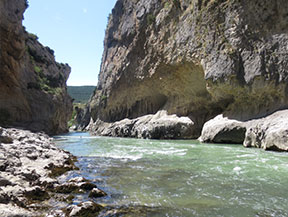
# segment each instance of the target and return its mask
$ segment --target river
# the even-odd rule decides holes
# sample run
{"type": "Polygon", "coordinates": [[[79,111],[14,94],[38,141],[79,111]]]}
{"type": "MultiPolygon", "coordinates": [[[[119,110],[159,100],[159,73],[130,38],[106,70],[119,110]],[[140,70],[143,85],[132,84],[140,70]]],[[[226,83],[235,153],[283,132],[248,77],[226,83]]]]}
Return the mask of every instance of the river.
{"type": "Polygon", "coordinates": [[[66,135],[55,137],[57,146],[66,150],[78,157],[77,166],[81,169],[70,176],[83,176],[95,181],[98,187],[108,193],[107,197],[94,200],[98,203],[115,206],[147,207],[147,212],[144,216],[223,216],[245,216],[274,217],[288,216],[288,153],[267,152],[259,149],[247,149],[240,145],[210,144],[202,144],[194,140],[148,140],[121,138],[92,137],[87,133],[70,133],[66,135]]]}

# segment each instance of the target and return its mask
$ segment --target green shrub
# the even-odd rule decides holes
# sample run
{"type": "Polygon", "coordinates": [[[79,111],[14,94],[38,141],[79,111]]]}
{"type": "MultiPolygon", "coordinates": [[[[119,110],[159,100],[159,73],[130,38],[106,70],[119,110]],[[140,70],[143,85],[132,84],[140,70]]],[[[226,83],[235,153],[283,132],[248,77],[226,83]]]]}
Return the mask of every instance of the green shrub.
{"type": "Polygon", "coordinates": [[[38,74],[42,71],[40,67],[35,65],[34,67],[34,71],[38,74]]]}
{"type": "Polygon", "coordinates": [[[96,87],[94,86],[68,86],[67,89],[69,95],[73,98],[75,103],[84,103],[84,104],[88,102],[91,96],[96,89],[96,87]]]}
{"type": "Polygon", "coordinates": [[[152,14],[148,14],[147,17],[147,21],[148,25],[150,25],[154,23],[155,23],[156,17],[152,14]]]}
{"type": "Polygon", "coordinates": [[[29,37],[35,40],[38,40],[39,39],[37,35],[32,33],[29,33],[29,37]]]}
{"type": "Polygon", "coordinates": [[[164,7],[165,8],[169,8],[171,6],[170,2],[165,2],[164,7]]]}
{"type": "Polygon", "coordinates": [[[107,100],[108,97],[104,95],[101,96],[101,101],[103,101],[107,100]]]}

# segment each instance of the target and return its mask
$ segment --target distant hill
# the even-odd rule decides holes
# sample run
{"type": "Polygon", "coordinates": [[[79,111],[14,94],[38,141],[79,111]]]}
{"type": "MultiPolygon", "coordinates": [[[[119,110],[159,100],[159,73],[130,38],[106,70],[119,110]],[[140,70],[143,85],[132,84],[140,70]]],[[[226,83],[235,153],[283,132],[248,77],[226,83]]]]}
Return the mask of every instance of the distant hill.
{"type": "Polygon", "coordinates": [[[94,89],[95,91],[96,86],[69,86],[67,87],[68,93],[74,100],[74,103],[87,103],[93,93],[94,89]]]}

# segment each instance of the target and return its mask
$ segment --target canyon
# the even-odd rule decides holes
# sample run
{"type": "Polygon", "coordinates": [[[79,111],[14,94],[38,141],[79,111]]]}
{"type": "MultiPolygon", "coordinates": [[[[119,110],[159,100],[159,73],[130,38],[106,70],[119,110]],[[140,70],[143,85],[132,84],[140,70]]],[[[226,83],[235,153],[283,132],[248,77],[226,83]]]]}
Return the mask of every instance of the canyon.
{"type": "MultiPolygon", "coordinates": [[[[204,124],[210,120],[221,114],[226,118],[235,121],[245,122],[265,117],[277,111],[287,108],[287,76],[288,27],[287,2],[283,0],[272,1],[205,0],[180,0],[170,1],[142,0],[136,1],[118,0],[109,18],[104,44],[104,50],[98,85],[94,95],[90,101],[89,107],[94,124],[90,124],[91,132],[100,135],[108,135],[101,128],[110,128],[115,133],[109,133],[114,136],[126,136],[122,132],[136,123],[140,117],[147,115],[153,115],[161,111],[166,111],[168,115],[175,115],[189,118],[191,121],[188,138],[198,138],[201,134],[204,124]],[[132,120],[127,124],[122,124],[124,119],[132,120]]],[[[246,129],[235,130],[236,134],[242,134],[241,139],[237,138],[230,140],[231,143],[244,143],[246,129]]],[[[162,123],[162,130],[168,134],[170,130],[162,123]]],[[[139,137],[141,130],[131,136],[139,137]]],[[[170,139],[179,137],[171,134],[170,139]]]]}
{"type": "MultiPolygon", "coordinates": [[[[98,84],[86,108],[77,108],[74,129],[88,129],[92,135],[154,139],[197,139],[204,143],[233,143],[242,144],[246,147],[253,147],[276,151],[288,151],[288,72],[288,13],[288,4],[286,0],[269,1],[265,0],[118,0],[109,17],[104,44],[104,50],[98,84]]],[[[27,0],[0,0],[0,202],[0,216],[83,216],[97,213],[101,216],[149,212],[168,212],[177,208],[160,205],[158,210],[153,210],[154,204],[149,207],[146,202],[139,205],[99,205],[95,198],[108,196],[105,192],[97,187],[98,183],[107,185],[103,180],[114,178],[112,184],[121,185],[121,174],[126,186],[130,178],[131,168],[135,169],[134,185],[138,187],[127,189],[134,196],[138,189],[150,190],[154,198],[156,189],[162,189],[164,180],[181,177],[180,185],[188,184],[187,189],[177,189],[176,197],[178,201],[179,191],[195,190],[196,177],[203,177],[198,183],[199,191],[203,196],[203,181],[207,181],[205,174],[212,175],[205,186],[214,187],[215,177],[219,178],[218,187],[225,181],[228,193],[221,198],[216,194],[212,197],[224,200],[217,205],[205,200],[193,202],[186,204],[185,196],[180,204],[185,211],[189,205],[192,211],[198,203],[200,213],[210,207],[215,216],[214,205],[223,210],[222,202],[230,201],[231,192],[237,192],[231,184],[237,179],[239,192],[244,193],[248,189],[248,204],[251,192],[262,193],[264,188],[248,188],[261,181],[271,190],[279,180],[270,178],[285,174],[286,159],[278,153],[271,154],[269,163],[266,153],[214,145],[198,145],[198,141],[173,141],[130,140],[101,137],[91,137],[85,134],[60,136],[54,140],[48,136],[69,132],[67,124],[72,114],[72,100],[67,91],[66,82],[71,71],[69,64],[57,63],[52,49],[41,44],[36,35],[27,32],[22,24],[23,14],[28,6],[27,0]],[[142,181],[147,181],[147,173],[143,174],[141,183],[137,173],[151,171],[150,184],[143,188],[142,181]],[[265,174],[264,179],[258,180],[254,170],[259,162],[264,164],[259,166],[265,174]],[[55,146],[54,141],[81,156],[78,160],[72,154],[55,146]],[[242,188],[243,181],[249,180],[249,186],[242,188]],[[222,163],[213,167],[218,156],[222,163]],[[154,188],[156,174],[160,184],[154,188]],[[84,175],[99,178],[88,180],[84,175]],[[203,157],[200,153],[211,153],[203,157]],[[233,151],[233,161],[229,158],[233,151]],[[252,180],[248,172],[253,173],[252,180]],[[239,156],[247,161],[240,161],[239,156]],[[92,174],[92,169],[99,174],[92,174]],[[153,169],[161,170],[153,173],[153,169]],[[225,179],[232,176],[233,180],[225,179]]],[[[280,198],[285,199],[285,184],[280,184],[276,187],[281,197],[274,196],[276,203],[271,205],[271,194],[264,195],[268,201],[264,204],[273,207],[280,198]]],[[[121,198],[110,183],[107,188],[109,199],[121,198]]],[[[169,194],[174,191],[179,180],[173,180],[169,194]]],[[[250,212],[263,208],[259,204],[250,212]]],[[[280,179],[285,183],[285,176],[280,179]]]]}

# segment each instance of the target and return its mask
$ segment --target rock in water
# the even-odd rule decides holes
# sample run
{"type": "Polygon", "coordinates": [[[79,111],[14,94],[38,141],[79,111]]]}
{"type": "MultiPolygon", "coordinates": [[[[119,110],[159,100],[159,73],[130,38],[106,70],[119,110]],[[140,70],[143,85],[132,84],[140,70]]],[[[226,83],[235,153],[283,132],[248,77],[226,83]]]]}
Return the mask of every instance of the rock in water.
{"type": "Polygon", "coordinates": [[[194,124],[192,137],[197,138],[200,134],[204,123],[219,114],[224,114],[227,118],[243,121],[268,115],[275,111],[288,106],[287,94],[288,62],[287,54],[288,50],[287,16],[288,6],[288,1],[284,0],[269,1],[257,0],[227,1],[194,1],[190,0],[164,1],[141,0],[143,1],[118,0],[109,18],[105,39],[105,44],[98,86],[90,103],[91,116],[95,122],[99,120],[103,123],[114,123],[126,118],[135,119],[164,110],[171,114],[190,118],[194,124]]]}
{"type": "Polygon", "coordinates": [[[11,1],[9,0],[0,0],[0,45],[1,49],[0,58],[0,126],[14,126],[21,127],[35,131],[43,131],[49,134],[56,134],[68,131],[67,123],[72,113],[72,102],[66,91],[66,82],[69,76],[71,69],[67,64],[60,64],[55,61],[54,52],[49,47],[45,47],[37,41],[37,36],[26,32],[22,24],[23,14],[28,5],[26,0],[11,1]]]}
{"type": "Polygon", "coordinates": [[[240,121],[233,119],[224,118],[222,114],[218,116],[204,124],[201,136],[199,140],[203,142],[238,143],[242,143],[246,147],[252,147],[261,148],[266,150],[281,151],[288,151],[288,110],[282,110],[274,113],[263,118],[255,119],[247,121],[240,121]]]}
{"type": "Polygon", "coordinates": [[[71,217],[83,217],[81,216],[90,217],[97,216],[97,215],[103,208],[102,206],[91,201],[87,201],[87,202],[80,203],[79,205],[73,205],[68,208],[67,211],[69,213],[68,216],[71,217]]]}
{"type": "Polygon", "coordinates": [[[89,196],[90,198],[94,198],[103,197],[107,195],[105,192],[97,188],[94,188],[90,191],[89,196]]]}
{"type": "Polygon", "coordinates": [[[228,119],[227,117],[223,117],[223,115],[218,115],[218,116],[211,120],[210,120],[204,124],[202,131],[201,137],[198,139],[202,142],[221,143],[243,143],[243,142],[245,138],[246,128],[243,122],[242,122],[235,120],[228,119]]]}
{"type": "Polygon", "coordinates": [[[124,137],[146,138],[153,139],[168,139],[191,138],[194,134],[193,135],[194,128],[194,124],[190,118],[186,117],[178,117],[175,115],[168,115],[166,111],[160,111],[153,115],[148,115],[144,116],[134,119],[125,119],[111,124],[109,123],[104,123],[99,120],[91,126],[91,129],[94,134],[99,135],[105,136],[124,137]]]}
{"type": "Polygon", "coordinates": [[[253,147],[262,148],[266,150],[283,151],[288,151],[288,110],[284,110],[282,111],[278,111],[273,114],[259,120],[256,120],[254,124],[248,128],[245,139],[244,144],[245,147],[253,147]]]}

